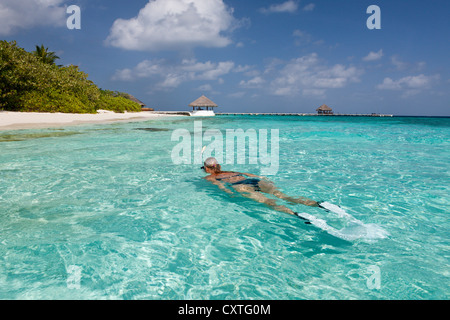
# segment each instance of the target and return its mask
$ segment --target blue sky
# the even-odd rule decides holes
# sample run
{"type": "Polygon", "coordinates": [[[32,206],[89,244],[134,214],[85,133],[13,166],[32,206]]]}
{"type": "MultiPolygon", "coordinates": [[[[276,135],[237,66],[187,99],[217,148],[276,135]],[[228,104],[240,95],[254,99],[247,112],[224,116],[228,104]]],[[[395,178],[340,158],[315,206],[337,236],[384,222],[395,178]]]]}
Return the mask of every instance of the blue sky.
{"type": "Polygon", "coordinates": [[[0,0],[0,39],[17,41],[18,45],[30,51],[42,43],[61,57],[59,64],[76,64],[101,88],[128,92],[157,110],[188,110],[187,104],[204,94],[220,105],[216,112],[314,112],[319,105],[326,104],[339,113],[386,113],[400,115],[450,116],[450,65],[449,60],[450,2],[446,0],[421,1],[381,0],[170,0],[0,0]],[[65,10],[72,4],[81,8],[81,29],[67,29],[66,21],[70,16],[65,10]],[[370,4],[379,6],[381,13],[381,29],[367,29],[366,21],[372,15],[365,13],[370,4]]]}

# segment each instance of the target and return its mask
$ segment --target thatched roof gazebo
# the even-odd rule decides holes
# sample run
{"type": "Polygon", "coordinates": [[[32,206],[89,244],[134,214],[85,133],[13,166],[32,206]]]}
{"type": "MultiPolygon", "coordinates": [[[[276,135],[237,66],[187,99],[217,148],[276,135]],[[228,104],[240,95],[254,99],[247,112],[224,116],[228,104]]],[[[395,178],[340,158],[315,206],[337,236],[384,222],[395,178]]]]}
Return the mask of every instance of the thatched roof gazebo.
{"type": "Polygon", "coordinates": [[[203,108],[206,108],[206,110],[209,110],[210,107],[212,111],[213,109],[214,108],[219,106],[216,104],[208,98],[203,95],[201,97],[189,104],[189,106],[193,108],[193,110],[203,110],[203,108]]]}
{"type": "Polygon", "coordinates": [[[214,116],[214,108],[218,107],[218,105],[203,95],[201,97],[194,101],[189,104],[189,106],[193,108],[193,111],[189,113],[192,116],[214,116]]]}
{"type": "Polygon", "coordinates": [[[331,115],[333,114],[333,110],[328,106],[324,104],[325,105],[323,105],[316,109],[316,111],[319,113],[317,114],[331,115]]]}

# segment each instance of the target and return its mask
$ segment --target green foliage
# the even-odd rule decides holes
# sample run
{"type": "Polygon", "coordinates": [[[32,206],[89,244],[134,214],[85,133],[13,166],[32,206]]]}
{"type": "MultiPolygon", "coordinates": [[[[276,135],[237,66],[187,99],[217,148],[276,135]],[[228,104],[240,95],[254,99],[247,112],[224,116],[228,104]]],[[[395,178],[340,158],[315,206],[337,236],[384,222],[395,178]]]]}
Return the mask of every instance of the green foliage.
{"type": "Polygon", "coordinates": [[[128,111],[137,112],[141,111],[141,106],[138,104],[124,97],[125,93],[115,92],[105,90],[101,90],[100,100],[97,103],[98,109],[107,110],[123,113],[124,111],[128,111]]]}
{"type": "MultiPolygon", "coordinates": [[[[126,98],[127,94],[115,92],[100,90],[92,81],[88,80],[88,75],[72,65],[64,67],[57,66],[53,63],[44,62],[41,58],[17,46],[16,42],[0,41],[0,109],[12,111],[57,112],[72,113],[95,113],[98,108],[117,112],[132,111],[141,111],[140,105],[126,98]]],[[[46,53],[49,52],[42,46],[46,53]]]]}
{"type": "Polygon", "coordinates": [[[23,106],[20,111],[25,112],[51,112],[74,113],[96,113],[95,109],[85,104],[75,96],[67,93],[63,93],[56,91],[49,91],[42,93],[35,91],[30,91],[21,96],[21,101],[23,106]]]}
{"type": "Polygon", "coordinates": [[[53,52],[49,52],[47,47],[46,49],[43,44],[39,47],[40,46],[36,46],[36,50],[32,52],[35,56],[39,58],[42,62],[49,64],[55,64],[55,62],[57,59],[61,59],[53,52]]]}

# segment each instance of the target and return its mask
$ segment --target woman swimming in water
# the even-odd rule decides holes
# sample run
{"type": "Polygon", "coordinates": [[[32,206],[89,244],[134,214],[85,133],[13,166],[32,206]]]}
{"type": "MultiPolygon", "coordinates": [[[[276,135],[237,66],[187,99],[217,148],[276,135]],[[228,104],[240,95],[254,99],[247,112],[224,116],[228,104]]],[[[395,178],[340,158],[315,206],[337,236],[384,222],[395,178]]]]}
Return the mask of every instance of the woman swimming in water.
{"type": "Polygon", "coordinates": [[[244,173],[229,171],[222,171],[220,165],[215,158],[211,157],[205,159],[204,166],[200,168],[210,175],[204,178],[216,185],[222,190],[230,194],[234,194],[234,192],[227,188],[225,183],[229,184],[235,191],[248,198],[267,205],[275,210],[298,216],[298,214],[285,206],[276,204],[276,200],[269,198],[262,193],[273,195],[278,198],[294,204],[303,204],[309,206],[315,207],[319,206],[318,202],[303,197],[295,198],[286,195],[279,191],[272,182],[263,177],[248,173],[244,173]]]}

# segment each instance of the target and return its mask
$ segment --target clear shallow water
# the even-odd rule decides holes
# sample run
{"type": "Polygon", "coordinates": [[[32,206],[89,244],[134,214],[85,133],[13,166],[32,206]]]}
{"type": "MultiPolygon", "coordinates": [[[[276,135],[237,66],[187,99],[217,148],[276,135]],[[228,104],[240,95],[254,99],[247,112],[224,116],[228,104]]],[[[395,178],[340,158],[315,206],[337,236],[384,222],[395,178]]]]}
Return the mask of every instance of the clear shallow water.
{"type": "MultiPolygon", "coordinates": [[[[183,127],[194,133],[194,118],[171,118],[167,120],[51,129],[0,132],[0,299],[449,299],[449,201],[450,119],[418,118],[268,117],[219,116],[202,120],[203,129],[279,129],[279,169],[277,175],[269,177],[283,192],[295,196],[303,196],[339,205],[354,217],[366,224],[376,224],[390,233],[386,239],[345,241],[301,220],[241,197],[230,197],[202,179],[204,173],[195,165],[176,165],[172,163],[171,150],[178,142],[171,141],[172,131],[183,127]],[[378,288],[368,282],[378,275],[378,288]],[[134,130],[143,128],[169,129],[165,130],[134,130]]],[[[319,208],[289,205],[292,209],[325,220],[334,227],[341,228],[345,221],[319,208]]],[[[259,165],[225,165],[223,169],[259,173],[259,165]]]]}

